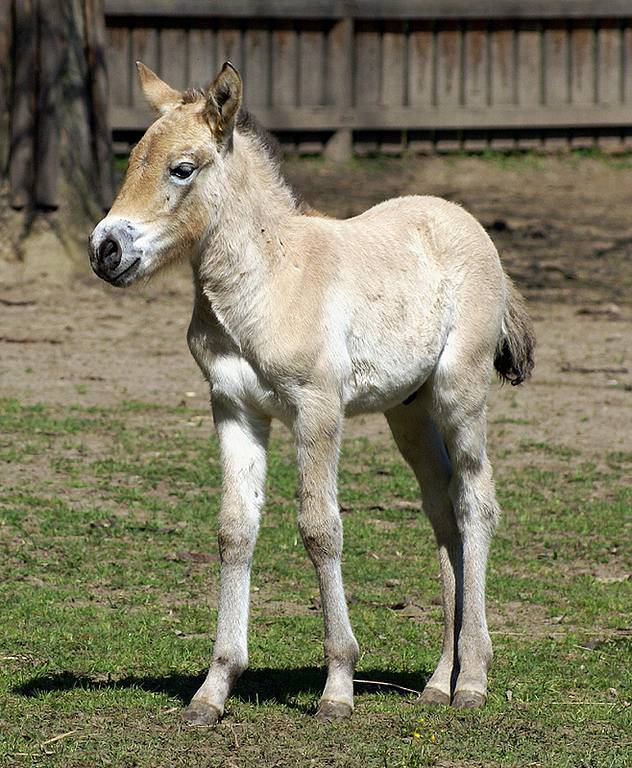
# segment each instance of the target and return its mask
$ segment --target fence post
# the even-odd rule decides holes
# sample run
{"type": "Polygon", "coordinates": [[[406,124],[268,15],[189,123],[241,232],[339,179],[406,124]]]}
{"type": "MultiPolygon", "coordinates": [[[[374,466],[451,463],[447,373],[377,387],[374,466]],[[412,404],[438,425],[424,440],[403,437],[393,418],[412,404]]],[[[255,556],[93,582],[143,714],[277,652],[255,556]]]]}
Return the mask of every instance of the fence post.
{"type": "MultiPolygon", "coordinates": [[[[328,87],[331,100],[341,116],[348,113],[352,105],[353,73],[353,19],[349,16],[336,21],[330,33],[329,66],[328,87]]],[[[350,159],[353,153],[352,130],[348,128],[339,127],[327,141],[324,148],[324,154],[326,158],[336,161],[344,161],[350,159]]]]}

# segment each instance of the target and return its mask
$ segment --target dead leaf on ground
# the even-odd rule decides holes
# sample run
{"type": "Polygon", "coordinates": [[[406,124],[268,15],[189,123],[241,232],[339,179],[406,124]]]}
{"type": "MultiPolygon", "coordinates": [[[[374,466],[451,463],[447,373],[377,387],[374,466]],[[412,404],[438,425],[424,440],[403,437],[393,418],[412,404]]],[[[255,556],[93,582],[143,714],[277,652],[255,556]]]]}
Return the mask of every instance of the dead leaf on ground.
{"type": "Polygon", "coordinates": [[[631,574],[622,574],[624,575],[610,576],[594,576],[595,581],[602,584],[609,584],[626,582],[631,580],[631,574]]]}
{"type": "Polygon", "coordinates": [[[388,606],[391,610],[396,611],[398,615],[406,618],[417,619],[424,617],[425,613],[425,608],[415,603],[410,598],[406,598],[403,600],[388,606]]]}
{"type": "Polygon", "coordinates": [[[185,562],[206,563],[216,562],[219,561],[219,555],[214,555],[202,552],[190,551],[181,551],[177,553],[171,553],[166,556],[168,560],[185,562]]]}
{"type": "Polygon", "coordinates": [[[621,308],[612,302],[611,304],[592,306],[579,308],[576,313],[577,315],[590,316],[604,317],[608,319],[619,319],[621,316],[621,308]]]}
{"type": "Polygon", "coordinates": [[[600,373],[611,374],[627,374],[630,370],[624,366],[614,366],[594,367],[577,365],[570,363],[566,363],[561,366],[561,372],[566,372],[584,374],[600,373]]]}

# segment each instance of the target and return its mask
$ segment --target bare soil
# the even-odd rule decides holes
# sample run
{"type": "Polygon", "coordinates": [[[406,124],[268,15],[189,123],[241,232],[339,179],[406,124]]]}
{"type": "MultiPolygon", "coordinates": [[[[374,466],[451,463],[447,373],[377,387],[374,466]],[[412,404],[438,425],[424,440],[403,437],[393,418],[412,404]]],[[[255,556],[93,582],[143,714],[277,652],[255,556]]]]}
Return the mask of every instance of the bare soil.
{"type": "MultiPolygon", "coordinates": [[[[533,380],[523,387],[494,387],[490,407],[490,440],[497,461],[516,465],[534,458],[515,450],[515,446],[543,446],[541,459],[547,466],[562,467],[579,455],[601,462],[611,452],[632,450],[632,164],[604,159],[571,157],[508,159],[444,158],[359,161],[344,167],[311,160],[288,161],[286,172],[299,193],[328,215],[350,216],[387,197],[415,193],[437,194],[463,204],[487,226],[511,275],[528,298],[538,334],[537,368],[533,380]]],[[[84,269],[72,280],[6,260],[0,264],[0,395],[29,403],[42,401],[61,404],[108,405],[125,399],[203,408],[209,399],[206,387],[187,349],[185,337],[193,297],[185,267],[156,279],[149,287],[122,292],[104,285],[84,269]]],[[[349,423],[347,433],[381,439],[388,434],[382,416],[357,418],[349,423]]]]}

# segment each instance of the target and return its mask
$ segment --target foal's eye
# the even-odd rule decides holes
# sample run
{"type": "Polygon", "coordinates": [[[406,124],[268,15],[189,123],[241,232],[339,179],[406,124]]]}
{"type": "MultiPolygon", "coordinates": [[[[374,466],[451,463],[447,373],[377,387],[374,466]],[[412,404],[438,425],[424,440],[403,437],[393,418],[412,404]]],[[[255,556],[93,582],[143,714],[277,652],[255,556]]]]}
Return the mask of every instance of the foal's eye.
{"type": "Polygon", "coordinates": [[[196,166],[191,163],[182,163],[170,169],[170,175],[178,179],[186,179],[190,177],[196,169],[196,166]]]}

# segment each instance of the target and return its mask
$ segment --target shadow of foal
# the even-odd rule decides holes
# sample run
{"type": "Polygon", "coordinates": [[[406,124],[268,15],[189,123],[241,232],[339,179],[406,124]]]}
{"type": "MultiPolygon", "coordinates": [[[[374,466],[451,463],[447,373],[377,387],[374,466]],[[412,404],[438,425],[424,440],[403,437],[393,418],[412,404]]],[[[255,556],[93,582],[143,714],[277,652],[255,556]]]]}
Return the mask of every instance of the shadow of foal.
{"type": "MultiPolygon", "coordinates": [[[[84,691],[93,691],[137,688],[146,692],[167,695],[184,703],[188,702],[207,672],[203,670],[197,675],[174,673],[162,676],[138,676],[132,675],[117,679],[100,680],[92,676],[66,671],[37,676],[12,689],[13,693],[29,698],[36,698],[47,693],[70,691],[78,688],[84,691]]],[[[321,667],[299,667],[287,669],[257,668],[247,670],[236,685],[234,697],[243,702],[254,704],[265,702],[285,705],[304,712],[311,712],[316,709],[318,697],[327,673],[321,667]],[[307,694],[314,699],[313,704],[306,705],[296,700],[300,694],[307,694]]],[[[414,697],[422,691],[430,675],[429,671],[413,674],[373,669],[360,672],[360,678],[368,682],[355,684],[357,694],[388,693],[414,697]]]]}

